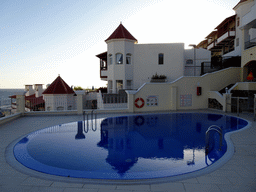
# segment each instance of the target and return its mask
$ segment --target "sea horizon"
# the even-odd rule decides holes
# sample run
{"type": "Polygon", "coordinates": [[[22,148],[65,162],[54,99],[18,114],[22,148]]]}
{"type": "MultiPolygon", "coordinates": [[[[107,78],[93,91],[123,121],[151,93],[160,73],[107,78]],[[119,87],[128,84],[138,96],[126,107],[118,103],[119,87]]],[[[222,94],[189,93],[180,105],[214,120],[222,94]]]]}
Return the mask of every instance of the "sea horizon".
{"type": "Polygon", "coordinates": [[[16,95],[25,91],[25,89],[23,88],[0,88],[0,99],[3,100],[9,99],[9,96],[16,95]]]}

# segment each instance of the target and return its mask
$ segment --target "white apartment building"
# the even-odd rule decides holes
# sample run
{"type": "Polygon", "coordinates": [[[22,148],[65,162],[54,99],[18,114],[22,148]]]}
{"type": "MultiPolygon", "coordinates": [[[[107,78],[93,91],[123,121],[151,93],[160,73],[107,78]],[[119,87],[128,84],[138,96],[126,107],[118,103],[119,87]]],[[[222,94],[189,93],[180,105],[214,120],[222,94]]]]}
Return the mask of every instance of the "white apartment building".
{"type": "MultiPolygon", "coordinates": [[[[235,11],[235,14],[223,20],[206,38],[206,39],[198,44],[197,47],[201,47],[211,51],[213,56],[218,55],[224,57],[222,58],[227,58],[241,56],[243,49],[244,44],[243,40],[243,34],[242,30],[245,22],[245,20],[251,20],[255,19],[256,15],[255,6],[255,0],[240,0],[236,6],[232,9],[235,11]]],[[[256,42],[256,30],[252,22],[251,25],[245,29],[245,42],[248,42],[245,46],[246,47],[251,45],[249,42],[256,42]]]]}
{"type": "Polygon", "coordinates": [[[200,75],[196,69],[188,67],[200,66],[202,61],[210,61],[211,56],[210,52],[204,49],[188,50],[184,50],[184,43],[175,43],[153,44],[138,44],[138,42],[121,23],[116,30],[106,39],[107,47],[107,51],[96,56],[100,59],[100,74],[101,80],[104,80],[108,82],[108,93],[117,93],[121,89],[138,90],[143,84],[151,81],[152,76],[157,75],[166,77],[165,81],[169,82],[173,81],[182,76],[187,75],[200,75]]]}

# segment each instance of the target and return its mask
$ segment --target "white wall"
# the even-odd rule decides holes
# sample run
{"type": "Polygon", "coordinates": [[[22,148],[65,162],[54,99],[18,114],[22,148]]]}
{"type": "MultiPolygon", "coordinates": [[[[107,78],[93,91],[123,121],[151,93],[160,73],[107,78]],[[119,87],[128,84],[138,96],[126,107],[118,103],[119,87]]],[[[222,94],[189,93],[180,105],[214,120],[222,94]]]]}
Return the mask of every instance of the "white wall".
{"type": "Polygon", "coordinates": [[[175,110],[200,109],[208,109],[208,104],[209,92],[214,91],[218,91],[227,86],[235,83],[241,81],[241,68],[230,67],[226,69],[211,73],[198,77],[182,77],[175,82],[158,84],[152,83],[148,83],[141,87],[137,92],[128,94],[128,98],[133,94],[132,100],[129,99],[129,106],[130,112],[141,112],[152,111],[175,110]],[[158,98],[158,104],[153,106],[147,105],[147,99],[153,96],[158,98]],[[137,98],[141,98],[145,101],[145,105],[141,108],[135,108],[134,103],[137,98]],[[199,97],[197,94],[197,89],[198,83],[202,89],[202,93],[199,97]]]}
{"type": "Polygon", "coordinates": [[[236,19],[240,18],[240,23],[238,27],[236,21],[236,37],[234,41],[234,46],[235,50],[227,54],[223,55],[224,56],[241,56],[241,52],[242,50],[241,48],[243,43],[244,43],[242,40],[242,32],[241,27],[247,24],[252,17],[256,18],[255,17],[255,11],[256,7],[254,4],[254,2],[247,2],[249,1],[240,4],[235,10],[237,17],[236,15],[236,19]],[[237,46],[237,39],[239,40],[239,44],[237,46]]]}
{"type": "Polygon", "coordinates": [[[27,92],[26,91],[25,96],[29,96],[35,94],[35,90],[34,90],[32,85],[25,85],[25,89],[27,92]]]}
{"type": "Polygon", "coordinates": [[[167,75],[167,81],[172,81],[182,76],[183,75],[184,59],[184,43],[171,43],[169,44],[138,44],[134,45],[134,88],[137,89],[145,83],[150,81],[151,77],[157,73],[159,75],[167,75]],[[158,61],[158,54],[163,52],[164,56],[164,64],[159,66],[158,61]]]}
{"type": "Polygon", "coordinates": [[[195,66],[199,66],[197,67],[195,72],[196,76],[199,76],[201,72],[201,68],[200,67],[202,62],[210,62],[211,60],[211,51],[201,48],[197,49],[187,49],[185,50],[184,59],[184,76],[194,76],[194,53],[195,51],[195,60],[196,58],[195,66]],[[188,59],[189,60],[192,60],[193,62],[192,64],[187,64],[188,59]]]}
{"type": "Polygon", "coordinates": [[[45,110],[48,111],[55,111],[60,109],[61,107],[62,109],[63,110],[72,110],[76,109],[76,98],[72,95],[74,94],[46,94],[44,95],[45,105],[45,110]],[[71,105],[71,109],[70,107],[71,105]]]}
{"type": "Polygon", "coordinates": [[[116,86],[116,80],[122,80],[123,82],[123,88],[126,88],[126,81],[129,80],[133,80],[134,57],[134,41],[130,40],[122,39],[114,39],[107,42],[108,46],[108,72],[107,77],[108,75],[108,80],[112,80],[113,84],[113,88],[112,86],[113,92],[111,93],[117,93],[116,86]],[[119,53],[123,54],[123,63],[121,64],[117,64],[116,61],[116,54],[119,53]],[[127,54],[131,54],[132,62],[132,64],[126,64],[126,56],[127,54]],[[112,64],[110,64],[109,55],[110,54],[112,54],[112,64]]]}

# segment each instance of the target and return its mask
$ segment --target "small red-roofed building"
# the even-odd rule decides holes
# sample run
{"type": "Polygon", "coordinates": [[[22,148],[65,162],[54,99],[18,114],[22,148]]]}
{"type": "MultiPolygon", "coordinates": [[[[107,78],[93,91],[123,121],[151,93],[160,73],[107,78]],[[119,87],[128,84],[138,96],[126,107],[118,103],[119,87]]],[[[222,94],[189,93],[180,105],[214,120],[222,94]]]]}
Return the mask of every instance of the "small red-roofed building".
{"type": "Polygon", "coordinates": [[[72,110],[76,109],[76,95],[72,88],[59,76],[47,87],[47,89],[42,93],[45,101],[45,107],[46,111],[56,111],[67,110],[72,110]]]}

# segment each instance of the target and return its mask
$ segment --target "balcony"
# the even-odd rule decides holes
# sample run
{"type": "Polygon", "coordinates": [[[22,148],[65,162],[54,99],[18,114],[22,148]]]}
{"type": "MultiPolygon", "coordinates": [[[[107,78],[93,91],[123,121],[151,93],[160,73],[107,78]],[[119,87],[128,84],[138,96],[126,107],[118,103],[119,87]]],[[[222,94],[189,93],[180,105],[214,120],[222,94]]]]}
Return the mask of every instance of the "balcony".
{"type": "Polygon", "coordinates": [[[253,38],[255,39],[251,39],[250,41],[245,42],[245,49],[248,49],[252,47],[256,46],[256,38],[253,38]]]}
{"type": "Polygon", "coordinates": [[[235,31],[227,31],[227,32],[220,36],[217,40],[217,44],[219,45],[223,45],[229,42],[234,39],[235,39],[235,34],[236,36],[235,31]]]}
{"type": "Polygon", "coordinates": [[[101,69],[100,72],[100,76],[101,80],[107,80],[107,75],[108,71],[105,69],[101,69]]]}
{"type": "Polygon", "coordinates": [[[215,43],[213,42],[211,42],[207,47],[208,50],[212,49],[214,47],[215,43]]]}
{"type": "Polygon", "coordinates": [[[207,46],[207,50],[214,51],[216,52],[217,50],[217,52],[220,51],[221,51],[222,47],[223,46],[217,45],[217,40],[215,40],[213,41],[207,46]]]}
{"type": "Polygon", "coordinates": [[[98,55],[95,56],[98,57],[100,60],[100,76],[101,80],[107,80],[107,71],[108,67],[107,62],[107,52],[103,52],[105,53],[102,53],[98,55]]]}

